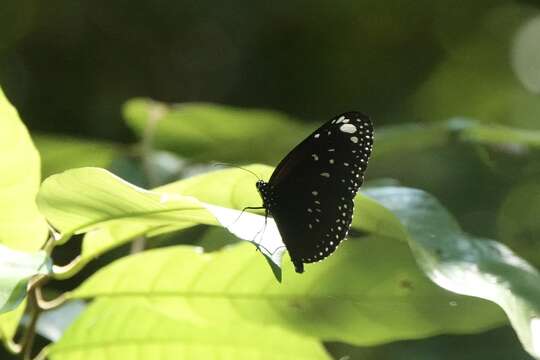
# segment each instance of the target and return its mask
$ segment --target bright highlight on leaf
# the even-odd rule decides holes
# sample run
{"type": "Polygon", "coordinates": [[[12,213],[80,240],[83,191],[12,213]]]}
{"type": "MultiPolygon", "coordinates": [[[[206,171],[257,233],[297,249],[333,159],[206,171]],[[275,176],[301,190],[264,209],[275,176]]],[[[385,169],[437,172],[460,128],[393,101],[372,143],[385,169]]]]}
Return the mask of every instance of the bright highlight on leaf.
{"type": "Polygon", "coordinates": [[[32,143],[30,137],[15,108],[10,104],[0,88],[0,215],[0,243],[14,249],[33,252],[40,248],[46,239],[48,232],[46,223],[36,207],[35,198],[40,183],[40,164],[39,155],[32,143]]]}
{"type": "Polygon", "coordinates": [[[151,299],[167,299],[173,303],[186,305],[186,316],[205,321],[220,321],[226,323],[252,323],[278,326],[325,340],[336,340],[361,345],[371,345],[404,339],[420,338],[442,333],[466,333],[475,332],[501,324],[504,318],[498,308],[477,299],[464,297],[447,292],[433,284],[418,268],[406,242],[395,239],[374,236],[345,240],[342,250],[302,275],[295,274],[289,261],[284,261],[284,281],[280,284],[276,282],[263,259],[250,245],[240,244],[212,253],[202,253],[192,246],[176,246],[151,250],[121,259],[98,271],[67,297],[74,299],[108,298],[151,299]],[[392,267],[380,259],[392,259],[392,267]],[[456,301],[460,306],[451,306],[456,301]]]}
{"type": "Polygon", "coordinates": [[[44,181],[37,198],[37,202],[40,209],[45,215],[50,223],[61,233],[62,237],[58,242],[62,243],[68,240],[72,235],[91,231],[105,225],[112,225],[117,221],[133,221],[144,222],[149,228],[153,228],[184,221],[209,224],[216,224],[215,220],[204,208],[197,199],[177,194],[158,193],[142,189],[123,180],[104,169],[96,168],[79,168],[49,177],[44,181]]]}
{"type": "Polygon", "coordinates": [[[6,312],[12,310],[20,304],[25,297],[28,281],[34,276],[39,274],[46,275],[50,273],[52,265],[51,261],[43,251],[32,254],[15,251],[0,244],[0,313],[6,312]]]}
{"type": "Polygon", "coordinates": [[[276,359],[289,360],[332,360],[321,343],[316,339],[268,324],[264,326],[242,322],[225,322],[220,319],[204,320],[193,313],[187,304],[171,301],[166,298],[158,298],[151,301],[144,299],[118,298],[114,299],[101,299],[94,302],[68,330],[60,341],[52,346],[48,352],[50,360],[95,359],[117,359],[136,360],[140,359],[229,360],[272,360],[276,359]]]}
{"type": "MultiPolygon", "coordinates": [[[[223,227],[227,228],[234,235],[241,239],[253,242],[262,253],[276,266],[281,267],[281,261],[286,249],[274,219],[270,217],[266,218],[263,216],[221,207],[209,204],[203,205],[213,214],[223,227]]],[[[281,277],[279,271],[276,276],[281,277]]]]}
{"type": "Polygon", "coordinates": [[[20,319],[24,310],[23,306],[17,306],[23,299],[26,293],[26,283],[31,276],[36,273],[43,254],[25,254],[11,258],[9,254],[16,254],[13,249],[31,252],[37,251],[44,243],[48,234],[48,227],[43,217],[39,212],[35,203],[35,197],[39,188],[40,176],[40,160],[39,155],[32,143],[29,135],[16,110],[9,102],[0,87],[0,245],[0,312],[11,311],[0,315],[0,340],[9,343],[15,334],[20,319]]]}
{"type": "MultiPolygon", "coordinates": [[[[275,265],[280,266],[284,247],[274,222],[269,218],[266,224],[263,216],[248,213],[204,203],[192,197],[170,192],[149,191],[134,186],[105,170],[97,168],[79,168],[52,176],[44,182],[38,196],[38,205],[49,221],[62,235],[59,243],[65,242],[74,234],[89,232],[85,241],[105,239],[107,234],[115,234],[120,241],[165,229],[171,231],[195,224],[223,225],[240,238],[254,243],[275,265]]],[[[102,246],[103,251],[114,244],[107,243],[102,246]]]]}

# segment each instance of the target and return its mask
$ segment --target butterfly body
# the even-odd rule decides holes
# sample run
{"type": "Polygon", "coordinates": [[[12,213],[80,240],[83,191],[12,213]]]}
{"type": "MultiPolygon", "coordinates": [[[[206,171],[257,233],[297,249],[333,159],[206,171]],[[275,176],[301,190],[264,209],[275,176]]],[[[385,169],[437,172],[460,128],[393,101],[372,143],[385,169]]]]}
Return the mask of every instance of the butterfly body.
{"type": "Polygon", "coordinates": [[[256,185],[263,201],[263,206],[274,219],[297,272],[302,274],[305,264],[319,261],[330,255],[346,237],[352,221],[354,206],[353,199],[362,183],[373,144],[373,126],[368,116],[358,112],[348,112],[335,117],[324,124],[293,149],[277,166],[268,182],[258,181],[256,185]]]}

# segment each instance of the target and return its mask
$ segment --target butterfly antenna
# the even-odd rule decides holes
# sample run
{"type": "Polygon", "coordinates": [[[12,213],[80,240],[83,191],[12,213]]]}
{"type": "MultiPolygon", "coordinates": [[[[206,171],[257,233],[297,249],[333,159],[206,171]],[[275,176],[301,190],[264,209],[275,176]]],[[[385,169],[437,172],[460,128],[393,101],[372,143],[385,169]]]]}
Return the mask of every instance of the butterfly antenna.
{"type": "Polygon", "coordinates": [[[214,166],[220,166],[227,167],[238,168],[250,173],[254,175],[258,180],[262,180],[256,173],[248,169],[244,168],[240,166],[235,165],[226,163],[215,163],[214,166]]]}

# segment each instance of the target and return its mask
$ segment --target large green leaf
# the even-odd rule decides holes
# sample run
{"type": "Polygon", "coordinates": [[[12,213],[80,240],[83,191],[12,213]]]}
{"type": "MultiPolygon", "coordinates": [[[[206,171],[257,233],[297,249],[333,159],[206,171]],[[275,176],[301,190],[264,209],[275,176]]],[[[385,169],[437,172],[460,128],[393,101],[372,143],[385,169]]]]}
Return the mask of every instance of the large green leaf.
{"type": "Polygon", "coordinates": [[[540,273],[502,244],[489,240],[475,239],[463,233],[456,222],[435,199],[428,194],[419,190],[389,187],[369,190],[368,194],[392,211],[406,228],[409,234],[409,242],[418,262],[427,275],[441,287],[457,293],[487,299],[499,305],[506,313],[526,350],[534,356],[540,359],[540,273]]]}
{"type": "Polygon", "coordinates": [[[6,313],[0,314],[0,340],[6,344],[6,345],[12,343],[12,340],[15,335],[17,329],[21,318],[24,312],[25,306],[24,300],[17,308],[11,311],[6,313]]]}
{"type": "MultiPolygon", "coordinates": [[[[260,198],[255,189],[253,177],[242,170],[236,169],[229,169],[209,173],[182,180],[154,189],[156,192],[181,194],[194,197],[202,201],[229,208],[241,209],[246,206],[260,203],[260,198]]],[[[149,237],[166,232],[170,232],[196,225],[192,222],[176,223],[172,226],[166,223],[159,225],[150,225],[138,220],[123,219],[102,227],[85,235],[83,242],[81,259],[74,271],[79,269],[92,259],[106,251],[133,239],[138,236],[144,236],[149,237]]],[[[263,176],[268,176],[273,171],[271,167],[255,165],[246,168],[263,176]]]]}
{"type": "Polygon", "coordinates": [[[73,234],[91,232],[85,240],[83,258],[65,273],[57,272],[57,277],[69,277],[94,256],[135,236],[152,235],[175,231],[196,224],[218,225],[218,221],[242,239],[260,243],[262,253],[269,257],[275,265],[280,265],[284,247],[274,222],[269,218],[266,232],[259,232],[265,225],[265,218],[247,213],[240,217],[240,211],[203,203],[193,197],[169,192],[147,191],[126,182],[106,170],[97,168],[82,168],[68,171],[49,177],[43,184],[38,196],[39,207],[53,226],[61,233],[60,244],[68,240],[73,234]],[[262,235],[262,239],[257,239],[258,234],[262,235]]]}
{"type": "MultiPolygon", "coordinates": [[[[27,130],[21,121],[16,110],[9,102],[0,87],[0,175],[0,239],[0,243],[14,249],[31,252],[36,251],[45,242],[48,232],[47,224],[40,214],[35,203],[35,197],[38,190],[40,179],[40,162],[39,155],[33,145],[27,130]]],[[[19,264],[15,261],[11,265],[18,265],[7,269],[6,257],[3,255],[2,264],[0,306],[3,311],[13,308],[25,295],[25,283],[31,273],[17,270],[19,264]]],[[[24,307],[20,305],[17,309],[0,316],[0,340],[9,343],[14,335],[23,312],[24,307]]],[[[2,245],[2,254],[6,255],[5,249],[2,245]]]]}
{"type": "Polygon", "coordinates": [[[250,324],[243,322],[226,323],[202,318],[181,303],[177,303],[174,299],[144,299],[121,298],[112,300],[102,299],[94,302],[75,322],[66,332],[60,341],[53,345],[49,350],[49,355],[52,360],[87,359],[97,360],[102,359],[211,359],[222,360],[281,359],[330,360],[331,358],[318,341],[268,324],[250,324]]]}
{"type": "Polygon", "coordinates": [[[32,277],[38,274],[49,274],[51,270],[52,264],[49,258],[43,250],[34,254],[16,251],[2,245],[0,245],[0,313],[6,312],[12,310],[20,304],[26,295],[26,290],[28,282],[32,277]]]}
{"type": "Polygon", "coordinates": [[[274,280],[261,256],[250,246],[241,244],[208,254],[201,253],[198,248],[180,246],[148,251],[119,260],[97,272],[72,293],[68,294],[69,298],[118,297],[156,299],[168,298],[172,301],[185,304],[188,309],[204,319],[226,323],[245,321],[278,325],[327,340],[337,340],[366,345],[403,339],[424,337],[447,332],[454,333],[475,332],[501,324],[503,320],[500,310],[486,302],[449,293],[432,284],[419,270],[406,243],[389,238],[373,236],[348,240],[330,257],[320,264],[308,265],[304,274],[296,274],[288,261],[284,261],[284,280],[281,285],[274,280]]]}
{"type": "Polygon", "coordinates": [[[62,243],[66,241],[74,234],[83,233],[108,225],[113,225],[118,221],[123,221],[128,226],[140,225],[149,229],[177,223],[192,222],[211,224],[216,224],[215,220],[195,198],[174,194],[167,194],[148,191],[133,185],[103,169],[95,168],[82,168],[71,170],[52,176],[45,180],[39,192],[37,199],[38,206],[47,219],[62,235],[58,242],[62,243]]]}
{"type": "Polygon", "coordinates": [[[267,110],[249,110],[227,106],[207,103],[189,103],[168,106],[164,104],[145,99],[133,99],[126,103],[123,111],[128,124],[142,137],[148,126],[153,127],[154,143],[157,148],[176,152],[192,159],[204,160],[264,162],[271,163],[277,162],[294,144],[307,135],[311,131],[284,114],[267,110]]]}
{"type": "Polygon", "coordinates": [[[44,242],[48,233],[47,224],[38,211],[35,202],[35,197],[39,187],[40,177],[40,164],[39,155],[33,145],[26,129],[19,117],[16,110],[8,101],[0,88],[0,175],[0,225],[0,243],[15,249],[26,251],[36,251],[44,242]]]}

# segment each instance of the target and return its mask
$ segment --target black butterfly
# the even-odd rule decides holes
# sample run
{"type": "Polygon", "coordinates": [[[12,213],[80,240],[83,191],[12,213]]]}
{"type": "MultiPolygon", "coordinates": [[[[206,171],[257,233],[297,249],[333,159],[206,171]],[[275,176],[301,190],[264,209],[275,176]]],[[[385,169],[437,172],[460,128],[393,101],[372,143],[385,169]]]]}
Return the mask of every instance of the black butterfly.
{"type": "Polygon", "coordinates": [[[353,199],[362,183],[373,143],[373,126],[368,116],[358,112],[346,112],[328,121],[293,149],[277,166],[268,182],[257,181],[256,186],[263,200],[263,207],[274,219],[297,272],[301,274],[304,270],[304,263],[312,263],[323,259],[333,253],[341,241],[347,236],[353,216],[353,199]]]}

